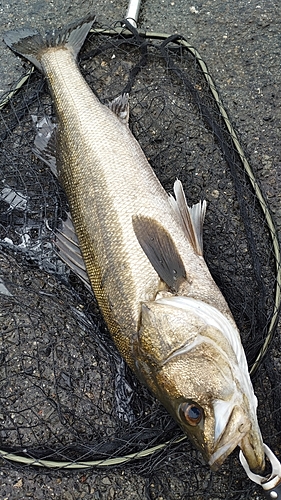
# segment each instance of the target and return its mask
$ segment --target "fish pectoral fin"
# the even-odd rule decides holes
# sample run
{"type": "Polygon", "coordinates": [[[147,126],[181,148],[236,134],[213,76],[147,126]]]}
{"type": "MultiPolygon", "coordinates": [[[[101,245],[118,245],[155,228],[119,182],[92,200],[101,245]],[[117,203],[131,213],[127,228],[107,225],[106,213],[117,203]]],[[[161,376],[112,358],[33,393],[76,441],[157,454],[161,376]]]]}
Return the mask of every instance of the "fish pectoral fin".
{"type": "Polygon", "coordinates": [[[116,97],[116,98],[108,104],[108,108],[114,113],[123,124],[128,125],[129,117],[129,96],[128,92],[116,97]]]}
{"type": "Polygon", "coordinates": [[[57,125],[51,121],[51,120],[48,116],[44,116],[41,120],[37,116],[33,115],[32,118],[37,130],[37,134],[35,138],[34,143],[33,153],[46,164],[49,166],[53,174],[57,177],[56,150],[56,129],[57,125]]]}
{"type": "Polygon", "coordinates": [[[59,251],[59,256],[64,263],[78,276],[89,290],[91,290],[91,286],[86,269],[82,255],[80,249],[79,244],[72,221],[70,214],[68,214],[66,221],[62,221],[62,229],[56,231],[55,236],[55,243],[59,251]]]}
{"type": "Polygon", "coordinates": [[[186,280],[186,271],[182,260],[170,235],[162,225],[152,218],[141,216],[135,216],[132,221],[135,234],[141,247],[160,278],[167,284],[170,289],[177,291],[184,280],[186,280]]]}
{"type": "Polygon", "coordinates": [[[172,195],[169,199],[172,206],[175,211],[179,216],[184,231],[195,252],[199,255],[203,256],[203,226],[206,210],[206,201],[204,200],[190,207],[188,206],[181,182],[177,179],[174,184],[175,199],[172,195]]]}

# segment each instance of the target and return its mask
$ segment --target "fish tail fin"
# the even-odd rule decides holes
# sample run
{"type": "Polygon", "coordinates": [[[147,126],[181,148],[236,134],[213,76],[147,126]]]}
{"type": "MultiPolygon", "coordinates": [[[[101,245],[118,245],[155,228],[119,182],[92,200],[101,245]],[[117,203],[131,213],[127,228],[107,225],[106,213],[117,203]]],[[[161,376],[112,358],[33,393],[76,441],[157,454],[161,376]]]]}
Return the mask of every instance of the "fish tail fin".
{"type": "Polygon", "coordinates": [[[95,19],[95,15],[89,14],[86,17],[68,25],[61,29],[55,29],[47,32],[43,37],[38,31],[24,28],[6,32],[4,36],[4,43],[15,52],[23,56],[35,65],[39,70],[43,71],[43,69],[40,61],[42,53],[51,48],[58,47],[65,47],[73,53],[74,58],[76,58],[95,19]]]}

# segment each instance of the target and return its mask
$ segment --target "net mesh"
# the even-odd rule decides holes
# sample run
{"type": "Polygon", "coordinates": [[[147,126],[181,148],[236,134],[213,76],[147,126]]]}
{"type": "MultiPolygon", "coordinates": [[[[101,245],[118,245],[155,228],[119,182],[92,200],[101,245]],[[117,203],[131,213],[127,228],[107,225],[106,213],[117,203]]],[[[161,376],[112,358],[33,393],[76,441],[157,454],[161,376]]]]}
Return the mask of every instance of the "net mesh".
{"type": "MultiPolygon", "coordinates": [[[[65,218],[68,209],[66,197],[52,173],[32,152],[36,122],[45,116],[54,117],[52,103],[44,78],[36,72],[29,76],[25,84],[0,110],[1,167],[0,206],[0,322],[1,326],[0,365],[0,444],[3,465],[10,466],[16,461],[22,467],[40,463],[48,467],[108,466],[123,463],[132,471],[146,478],[145,498],[200,498],[258,499],[260,494],[245,476],[234,452],[215,475],[203,462],[200,453],[193,449],[166,411],[135,378],[116,351],[92,295],[61,261],[54,246],[54,232],[65,218]]],[[[254,385],[259,401],[258,417],[265,442],[278,454],[281,425],[279,417],[281,396],[280,338],[274,335],[278,310],[278,246],[273,226],[268,227],[268,210],[257,194],[258,179],[250,180],[222,110],[215,97],[216,93],[205,66],[194,50],[187,47],[179,37],[145,36],[132,29],[122,32],[99,27],[88,37],[80,57],[81,72],[97,96],[105,103],[124,92],[130,92],[130,126],[165,189],[171,193],[175,177],[182,181],[189,204],[207,199],[207,212],[204,230],[204,255],[212,275],[227,299],[240,331],[249,364],[255,367],[254,385]],[[270,353],[258,366],[254,364],[268,334],[272,339],[270,353]]]]}

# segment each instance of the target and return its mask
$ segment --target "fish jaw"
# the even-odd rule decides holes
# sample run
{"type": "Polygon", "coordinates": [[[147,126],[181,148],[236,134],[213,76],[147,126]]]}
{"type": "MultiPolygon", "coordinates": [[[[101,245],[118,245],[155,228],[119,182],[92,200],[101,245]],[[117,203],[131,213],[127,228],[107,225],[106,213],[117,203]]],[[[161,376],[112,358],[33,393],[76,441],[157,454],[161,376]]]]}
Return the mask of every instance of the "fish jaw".
{"type": "Polygon", "coordinates": [[[228,320],[219,314],[217,319],[212,307],[202,303],[194,305],[193,300],[185,300],[186,309],[173,307],[176,302],[170,299],[162,299],[149,303],[143,304],[141,322],[138,341],[137,368],[140,377],[167,409],[202,454],[213,470],[217,470],[236,447],[240,446],[252,470],[261,472],[264,467],[264,453],[262,440],[256,416],[257,402],[250,379],[241,342],[236,339],[232,346],[223,331],[226,326],[232,331],[233,325],[228,326],[228,320]],[[195,419],[191,424],[185,413],[189,407],[195,414],[195,419]],[[200,416],[196,422],[196,415],[200,416]]]}
{"type": "Polygon", "coordinates": [[[265,463],[262,438],[259,429],[251,429],[244,437],[239,445],[243,453],[252,472],[257,473],[262,473],[265,467],[265,463]]]}
{"type": "Polygon", "coordinates": [[[225,429],[222,435],[217,438],[214,442],[213,449],[214,450],[210,455],[206,457],[209,464],[214,471],[218,470],[230,453],[238,446],[241,448],[251,470],[258,473],[264,471],[265,463],[263,445],[262,439],[258,424],[254,415],[252,419],[249,418],[249,413],[245,412],[240,406],[235,406],[226,425],[225,429]]]}

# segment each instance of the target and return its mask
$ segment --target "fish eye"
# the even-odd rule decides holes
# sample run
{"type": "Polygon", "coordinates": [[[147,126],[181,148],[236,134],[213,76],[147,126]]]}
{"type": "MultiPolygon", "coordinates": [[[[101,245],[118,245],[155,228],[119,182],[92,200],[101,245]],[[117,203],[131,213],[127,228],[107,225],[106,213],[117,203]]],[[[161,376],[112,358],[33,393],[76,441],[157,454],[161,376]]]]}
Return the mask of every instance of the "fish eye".
{"type": "Polygon", "coordinates": [[[192,426],[196,426],[199,424],[203,417],[203,409],[198,405],[194,403],[182,403],[179,408],[180,412],[181,418],[190,425],[192,426]]]}

